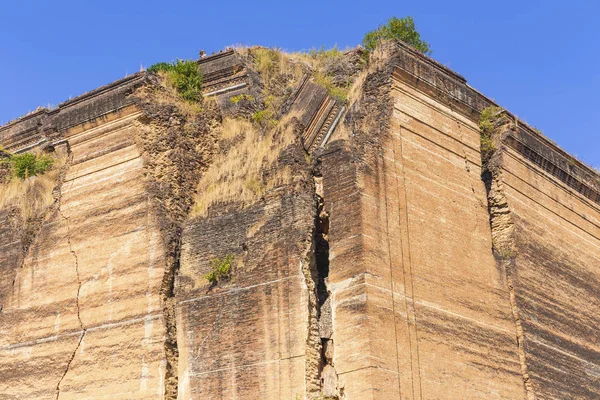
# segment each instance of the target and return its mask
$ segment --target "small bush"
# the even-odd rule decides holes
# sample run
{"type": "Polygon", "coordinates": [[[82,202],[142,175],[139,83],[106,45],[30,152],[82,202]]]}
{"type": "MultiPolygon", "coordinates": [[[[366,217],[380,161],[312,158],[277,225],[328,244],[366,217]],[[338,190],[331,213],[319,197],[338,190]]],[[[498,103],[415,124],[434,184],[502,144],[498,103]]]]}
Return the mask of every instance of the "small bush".
{"type": "Polygon", "coordinates": [[[252,118],[253,122],[260,126],[266,127],[273,126],[277,125],[277,120],[275,117],[274,113],[271,108],[267,108],[253,113],[252,118]]]}
{"type": "Polygon", "coordinates": [[[492,134],[495,127],[495,121],[501,109],[495,106],[490,106],[481,111],[479,122],[480,136],[482,157],[484,161],[488,160],[496,150],[492,137],[492,134]]]}
{"type": "Polygon", "coordinates": [[[220,281],[225,280],[229,280],[231,277],[232,270],[231,272],[232,264],[234,259],[234,255],[228,254],[223,258],[216,258],[211,261],[211,271],[203,277],[210,283],[215,284],[220,281]]]}
{"type": "Polygon", "coordinates": [[[11,155],[9,161],[10,162],[13,175],[18,178],[23,179],[42,174],[49,170],[52,166],[54,161],[53,158],[48,155],[41,155],[29,153],[18,155],[11,155]]]}
{"type": "Polygon", "coordinates": [[[173,63],[161,62],[151,66],[146,70],[149,72],[156,73],[163,72],[167,72],[173,69],[173,63]]]}
{"type": "Polygon", "coordinates": [[[393,17],[388,20],[387,24],[379,26],[376,30],[369,32],[364,36],[363,43],[364,48],[369,52],[373,51],[379,42],[383,40],[401,40],[416,49],[416,50],[428,55],[432,53],[432,51],[429,44],[421,39],[419,32],[416,29],[414,21],[412,17],[409,16],[404,18],[399,18],[393,17]]]}
{"type": "Polygon", "coordinates": [[[498,113],[502,110],[498,107],[494,106],[490,106],[481,111],[479,122],[479,127],[482,132],[490,135],[494,128],[494,122],[498,113]]]}
{"type": "Polygon", "coordinates": [[[168,84],[176,90],[182,99],[193,102],[199,101],[202,95],[202,85],[203,81],[199,66],[194,60],[178,60],[171,63],[162,62],[155,64],[148,68],[149,72],[164,74],[168,84]]]}

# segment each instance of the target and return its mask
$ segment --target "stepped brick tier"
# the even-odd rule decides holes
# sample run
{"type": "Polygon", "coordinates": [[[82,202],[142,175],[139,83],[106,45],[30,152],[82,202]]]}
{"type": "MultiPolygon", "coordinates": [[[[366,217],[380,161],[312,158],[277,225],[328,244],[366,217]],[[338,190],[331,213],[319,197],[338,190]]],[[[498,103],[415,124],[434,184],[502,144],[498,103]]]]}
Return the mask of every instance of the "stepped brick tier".
{"type": "MultiPolygon", "coordinates": [[[[278,158],[293,178],[272,188],[251,204],[217,203],[204,215],[183,214],[176,224],[165,224],[174,197],[165,197],[149,179],[154,172],[168,181],[172,170],[160,171],[139,138],[159,122],[135,94],[155,80],[153,74],[141,72],[68,101],[51,110],[41,109],[0,128],[0,145],[13,154],[45,149],[69,156],[55,192],[56,200],[27,236],[9,206],[0,211],[0,399],[379,399],[384,400],[449,399],[599,399],[600,389],[600,176],[509,112],[498,112],[492,134],[494,154],[481,156],[480,112],[495,103],[469,86],[463,77],[401,43],[388,43],[376,51],[359,77],[354,77],[355,94],[345,103],[334,97],[306,71],[280,110],[279,121],[294,115],[297,138],[278,158]],[[233,279],[211,284],[205,278],[213,261],[226,254],[235,254],[233,279]]],[[[243,113],[233,96],[262,96],[263,82],[246,57],[231,49],[200,59],[205,98],[215,98],[220,120],[243,113]]],[[[218,150],[205,145],[196,148],[207,167],[218,150]]],[[[190,147],[172,145],[168,151],[185,153],[190,147]]],[[[197,140],[210,141],[204,132],[197,140]]]]}

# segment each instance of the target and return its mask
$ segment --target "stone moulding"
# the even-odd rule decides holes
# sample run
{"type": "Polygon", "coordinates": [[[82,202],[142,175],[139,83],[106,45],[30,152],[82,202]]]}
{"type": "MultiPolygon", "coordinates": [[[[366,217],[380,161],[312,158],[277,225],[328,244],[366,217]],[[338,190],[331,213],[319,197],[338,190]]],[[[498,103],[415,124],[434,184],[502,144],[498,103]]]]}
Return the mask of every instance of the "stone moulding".
{"type": "Polygon", "coordinates": [[[202,72],[204,81],[203,90],[204,95],[209,95],[221,94],[241,87],[248,84],[247,70],[233,50],[229,50],[200,59],[198,62],[202,72]]]}
{"type": "Polygon", "coordinates": [[[589,167],[583,165],[572,157],[564,156],[563,152],[546,145],[529,133],[523,128],[519,126],[518,131],[507,133],[502,142],[520,154],[527,160],[558,179],[562,182],[588,199],[600,205],[600,191],[598,190],[599,178],[595,172],[590,171],[589,167]]]}
{"type": "Polygon", "coordinates": [[[133,104],[131,100],[125,95],[145,81],[146,73],[137,73],[62,103],[55,109],[42,109],[19,119],[12,123],[0,128],[0,141],[8,151],[17,153],[24,152],[41,145],[55,145],[62,139],[60,134],[76,126],[91,122],[133,104]]]}

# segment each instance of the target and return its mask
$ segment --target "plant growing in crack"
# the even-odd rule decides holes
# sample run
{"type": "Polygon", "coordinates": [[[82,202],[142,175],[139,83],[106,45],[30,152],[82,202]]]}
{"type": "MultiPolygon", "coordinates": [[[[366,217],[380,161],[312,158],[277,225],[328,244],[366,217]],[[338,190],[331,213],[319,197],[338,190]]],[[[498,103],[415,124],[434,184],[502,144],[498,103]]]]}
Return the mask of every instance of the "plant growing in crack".
{"type": "Polygon", "coordinates": [[[227,254],[222,258],[216,258],[212,259],[210,263],[211,269],[204,277],[211,285],[216,285],[220,281],[225,281],[231,279],[232,273],[232,267],[235,256],[231,254],[227,254]]]}
{"type": "Polygon", "coordinates": [[[496,149],[495,145],[492,138],[492,134],[495,127],[496,118],[501,111],[501,108],[494,106],[490,106],[481,111],[479,122],[481,146],[482,160],[487,161],[492,156],[496,149]]]}

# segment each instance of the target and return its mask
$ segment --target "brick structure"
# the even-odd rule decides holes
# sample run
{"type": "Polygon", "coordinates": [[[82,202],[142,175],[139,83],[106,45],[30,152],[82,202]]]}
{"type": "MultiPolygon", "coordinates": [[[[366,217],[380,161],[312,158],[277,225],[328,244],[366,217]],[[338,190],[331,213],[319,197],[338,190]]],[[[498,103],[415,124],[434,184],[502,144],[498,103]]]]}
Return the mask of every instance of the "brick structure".
{"type": "Polygon", "coordinates": [[[44,148],[68,152],[69,160],[56,190],[56,199],[28,238],[13,221],[18,212],[7,206],[0,214],[0,398],[223,399],[597,399],[600,395],[600,295],[600,176],[505,110],[498,115],[492,138],[496,146],[490,159],[482,159],[478,120],[482,110],[495,104],[469,86],[463,77],[401,43],[388,43],[376,51],[362,73],[355,77],[350,99],[345,105],[312,80],[309,68],[283,104],[279,117],[293,116],[298,140],[278,154],[278,163],[290,172],[292,179],[267,191],[250,205],[233,202],[213,205],[206,216],[186,217],[192,193],[178,193],[177,188],[193,184],[221,149],[210,144],[216,120],[248,112],[230,98],[241,95],[261,96],[261,75],[234,49],[199,59],[204,76],[204,95],[215,98],[220,116],[208,116],[188,142],[168,141],[163,152],[178,155],[168,165],[151,159],[143,129],[163,129],[165,135],[174,135],[186,122],[176,107],[155,109],[138,99],[136,92],[154,82],[152,74],[139,73],[59,105],[55,110],[42,109],[0,128],[0,144],[13,154],[44,148]],[[204,278],[213,259],[235,255],[233,278],[213,285],[204,278]],[[191,145],[200,159],[197,172],[185,173],[191,145]],[[175,175],[178,184],[163,186],[175,175]]]}

